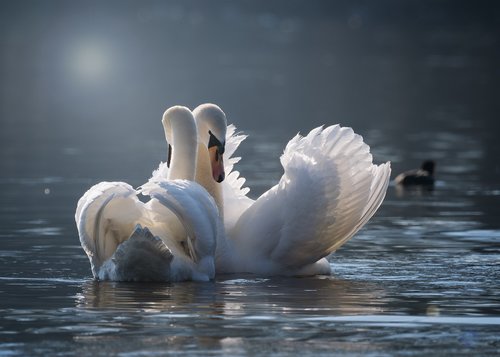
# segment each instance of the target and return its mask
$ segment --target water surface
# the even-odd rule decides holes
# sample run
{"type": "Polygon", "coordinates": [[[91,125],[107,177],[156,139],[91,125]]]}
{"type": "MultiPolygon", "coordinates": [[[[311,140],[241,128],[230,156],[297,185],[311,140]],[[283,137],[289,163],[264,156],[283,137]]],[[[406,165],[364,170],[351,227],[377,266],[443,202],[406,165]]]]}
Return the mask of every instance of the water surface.
{"type": "MultiPolygon", "coordinates": [[[[380,355],[397,353],[420,354],[478,353],[497,354],[500,344],[500,258],[497,204],[499,191],[475,181],[460,182],[442,170],[434,191],[402,191],[391,185],[382,208],[365,228],[330,258],[333,274],[327,277],[294,278],[223,275],[208,283],[145,284],[97,282],[91,278],[89,263],[79,244],[72,216],[77,198],[89,184],[84,180],[59,177],[55,178],[2,180],[2,196],[8,204],[2,206],[0,269],[2,353],[10,355],[85,354],[112,354],[137,355],[157,353],[220,354],[294,354],[299,352],[314,355],[336,353],[350,355],[365,353],[380,355]]],[[[248,185],[259,188],[273,183],[280,174],[277,170],[242,163],[242,168],[250,173],[248,185]]],[[[260,152],[242,151],[243,156],[263,160],[273,155],[274,141],[269,141],[269,150],[260,152]]],[[[382,151],[392,151],[390,143],[377,148],[382,151]]]]}
{"type": "Polygon", "coordinates": [[[6,50],[1,64],[0,150],[0,355],[117,355],[128,356],[176,354],[197,355],[497,355],[500,351],[500,178],[498,128],[498,25],[494,20],[499,8],[488,2],[404,2],[380,1],[377,6],[358,2],[325,2],[281,4],[213,2],[210,7],[196,2],[109,2],[106,6],[91,2],[72,7],[56,2],[29,7],[11,1],[2,13],[0,41],[6,50]],[[73,216],[78,198],[92,185],[103,180],[121,180],[139,187],[167,154],[159,119],[165,107],[175,104],[195,105],[209,100],[221,104],[230,121],[250,135],[238,152],[243,158],[236,168],[245,176],[254,198],[278,181],[282,171],[278,159],[287,141],[299,131],[306,132],[316,125],[342,123],[363,135],[378,163],[391,160],[394,173],[417,167],[424,158],[437,160],[437,182],[434,190],[401,190],[391,184],[385,201],[375,216],[354,238],[329,257],[333,272],[331,276],[295,278],[222,275],[207,283],[144,284],[97,282],[92,279],[89,262],[79,244],[73,216]],[[79,48],[87,48],[84,63],[72,58],[79,48]],[[95,55],[89,67],[88,52],[95,55]],[[104,58],[114,59],[106,68],[104,58]]]}

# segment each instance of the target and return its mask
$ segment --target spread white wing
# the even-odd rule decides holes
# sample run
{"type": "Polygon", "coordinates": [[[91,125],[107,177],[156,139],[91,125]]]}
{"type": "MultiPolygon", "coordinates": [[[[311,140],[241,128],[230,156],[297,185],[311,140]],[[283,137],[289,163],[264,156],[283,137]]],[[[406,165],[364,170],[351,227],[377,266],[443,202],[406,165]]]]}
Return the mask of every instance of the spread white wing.
{"type": "Polygon", "coordinates": [[[243,212],[234,228],[229,234],[229,243],[236,252],[232,267],[226,270],[246,271],[269,274],[292,272],[314,263],[337,249],[357,232],[370,219],[382,202],[388,185],[390,173],[390,164],[374,165],[368,146],[363,141],[362,137],[354,133],[351,128],[342,128],[336,125],[325,128],[319,127],[313,130],[305,137],[297,136],[289,142],[281,158],[284,173],[279,183],[261,196],[243,212]]]}

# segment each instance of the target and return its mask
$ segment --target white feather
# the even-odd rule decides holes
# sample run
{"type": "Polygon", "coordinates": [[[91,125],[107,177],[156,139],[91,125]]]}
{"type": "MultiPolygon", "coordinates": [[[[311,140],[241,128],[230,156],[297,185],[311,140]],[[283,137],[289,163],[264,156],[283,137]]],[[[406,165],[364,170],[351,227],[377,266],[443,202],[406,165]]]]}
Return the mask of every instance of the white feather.
{"type": "MultiPolygon", "coordinates": [[[[243,181],[237,172],[230,173],[224,189],[224,211],[228,242],[217,247],[217,270],[224,272],[249,272],[267,275],[280,274],[320,274],[329,272],[329,264],[324,258],[337,249],[349,239],[373,216],[385,197],[390,175],[390,164],[373,165],[369,147],[363,141],[362,137],[354,133],[351,128],[344,128],[337,125],[325,128],[319,127],[314,129],[305,137],[298,135],[291,139],[280,159],[285,172],[278,183],[254,202],[246,197],[246,192],[242,187],[243,181]]],[[[234,133],[233,128],[226,141],[242,142],[233,139],[234,133]]]]}
{"type": "Polygon", "coordinates": [[[254,201],[246,196],[250,190],[250,189],[244,186],[246,179],[241,177],[239,171],[233,171],[234,165],[240,161],[241,157],[232,157],[238,147],[248,136],[236,132],[236,127],[232,124],[227,127],[226,136],[225,152],[224,156],[225,162],[224,168],[226,173],[226,179],[222,182],[224,214],[224,224],[226,231],[232,230],[237,220],[246,209],[252,205],[254,201]]]}
{"type": "Polygon", "coordinates": [[[79,201],[75,217],[79,232],[81,244],[89,258],[93,275],[99,279],[121,281],[157,281],[206,280],[213,279],[215,274],[215,265],[214,261],[216,241],[223,233],[217,207],[211,196],[197,183],[184,180],[161,181],[149,187],[151,200],[145,204],[138,200],[136,191],[128,184],[121,182],[101,182],[87,191],[79,201]]]}
{"type": "Polygon", "coordinates": [[[222,232],[218,209],[212,198],[205,189],[193,181],[196,167],[197,131],[193,115],[187,107],[173,106],[164,113],[162,121],[166,137],[172,146],[171,169],[162,163],[153,174],[151,179],[137,191],[124,182],[102,182],[89,189],[79,201],[75,216],[81,243],[90,260],[92,272],[95,278],[117,280],[158,280],[162,281],[201,280],[205,281],[214,278],[215,270],[214,258],[216,242],[222,232]],[[145,205],[137,197],[139,192],[152,198],[145,205]]]}

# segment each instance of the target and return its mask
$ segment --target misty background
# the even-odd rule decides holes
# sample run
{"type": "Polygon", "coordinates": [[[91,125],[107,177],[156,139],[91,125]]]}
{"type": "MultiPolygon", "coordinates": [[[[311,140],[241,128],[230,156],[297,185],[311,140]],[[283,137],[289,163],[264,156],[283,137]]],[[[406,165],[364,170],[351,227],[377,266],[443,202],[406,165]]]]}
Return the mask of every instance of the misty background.
{"type": "Polygon", "coordinates": [[[487,184],[498,184],[500,175],[498,135],[500,60],[500,5],[494,1],[293,1],[24,1],[2,1],[0,15],[0,179],[56,178],[87,179],[82,189],[100,180],[128,180],[139,186],[167,154],[160,120],[163,110],[178,103],[193,108],[204,102],[215,102],[227,113],[228,121],[252,136],[241,146],[249,152],[247,160],[259,154],[259,137],[275,143],[277,147],[262,149],[267,153],[274,152],[269,169],[279,171],[278,158],[288,140],[298,132],[306,133],[316,125],[340,123],[363,135],[373,151],[376,162],[392,160],[394,173],[417,166],[431,153],[438,162],[438,173],[452,179],[457,175],[472,175],[487,184]],[[468,149],[465,159],[473,159],[474,166],[460,165],[465,157],[449,154],[456,145],[468,149]],[[391,143],[391,149],[381,147],[386,141],[391,143]]]}

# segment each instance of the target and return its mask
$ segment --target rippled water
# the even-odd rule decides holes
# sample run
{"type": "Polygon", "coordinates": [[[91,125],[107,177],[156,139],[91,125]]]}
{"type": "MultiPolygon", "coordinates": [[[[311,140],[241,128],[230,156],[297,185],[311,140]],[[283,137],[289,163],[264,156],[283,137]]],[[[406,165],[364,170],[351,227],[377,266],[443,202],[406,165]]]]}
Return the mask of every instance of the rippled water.
{"type": "MultiPolygon", "coordinates": [[[[57,355],[107,354],[134,355],[173,353],[202,355],[303,354],[385,355],[390,354],[496,354],[500,348],[500,260],[498,216],[498,188],[482,187],[480,182],[457,180],[453,169],[443,169],[434,191],[401,191],[392,185],[381,209],[365,228],[329,259],[334,273],[330,277],[290,278],[223,275],[208,283],[143,284],[98,282],[92,280],[88,261],[79,245],[72,217],[76,199],[89,184],[85,180],[57,177],[34,179],[3,179],[1,193],[3,197],[0,258],[1,324],[0,355],[57,355]]],[[[274,167],[257,166],[256,162],[278,154],[276,140],[264,135],[255,135],[254,144],[241,151],[249,162],[240,166],[249,175],[249,185],[258,189],[274,182],[281,173],[274,167]]],[[[391,143],[382,145],[374,144],[374,151],[396,151],[391,143]]],[[[460,150],[451,144],[450,150],[460,150]]]]}
{"type": "Polygon", "coordinates": [[[0,64],[0,356],[112,355],[129,356],[176,354],[205,355],[500,355],[500,176],[498,134],[498,22],[485,2],[376,2],[272,2],[282,7],[270,8],[262,2],[243,2],[236,5],[217,0],[205,6],[195,2],[107,2],[107,6],[92,1],[23,6],[23,2],[9,2],[1,16],[0,44],[6,48],[0,64]],[[238,152],[244,157],[237,167],[244,175],[254,198],[278,181],[282,171],[278,159],[287,141],[298,131],[339,122],[363,135],[378,163],[391,159],[394,173],[413,168],[425,159],[436,159],[438,180],[434,190],[401,190],[391,185],[378,214],[350,241],[330,257],[332,276],[296,278],[221,275],[209,283],[141,284],[97,282],[92,279],[88,260],[80,246],[73,216],[77,200],[92,185],[103,180],[123,180],[138,187],[166,154],[159,118],[166,105],[188,103],[192,106],[208,100],[221,104],[234,124],[251,135],[238,152]],[[96,39],[92,60],[65,65],[66,51],[83,50],[96,39]],[[99,54],[115,60],[103,73],[92,73],[99,69],[99,54]]]}

